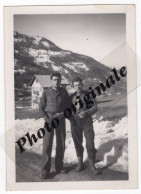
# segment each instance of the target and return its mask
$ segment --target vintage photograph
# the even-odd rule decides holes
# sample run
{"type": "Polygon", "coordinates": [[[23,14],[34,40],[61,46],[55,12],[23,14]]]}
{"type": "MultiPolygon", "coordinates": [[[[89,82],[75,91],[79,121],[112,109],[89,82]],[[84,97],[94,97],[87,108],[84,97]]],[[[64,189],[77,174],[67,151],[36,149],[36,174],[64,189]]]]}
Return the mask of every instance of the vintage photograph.
{"type": "Polygon", "coordinates": [[[76,181],[99,180],[128,180],[128,152],[127,103],[127,83],[126,76],[120,76],[120,71],[122,67],[126,68],[125,54],[126,42],[125,40],[126,22],[125,14],[87,14],[83,15],[79,14],[70,15],[67,14],[63,15],[14,15],[14,60],[15,106],[16,134],[16,140],[18,140],[16,147],[16,182],[27,182],[44,180],[47,181],[76,181]],[[81,107],[79,103],[76,113],[68,119],[61,114],[74,103],[77,102],[77,95],[83,102],[83,96],[89,92],[90,85],[93,88],[100,86],[101,93],[95,99],[97,103],[97,109],[95,105],[89,109],[81,107]],[[37,131],[44,126],[44,119],[51,122],[51,119],[55,118],[57,114],[60,122],[59,126],[50,132],[46,132],[45,137],[41,130],[39,134],[44,138],[38,137],[37,131]],[[111,74],[114,68],[121,78],[117,81],[113,71],[113,75],[114,85],[109,78],[109,83],[113,85],[103,91],[100,85],[102,82],[106,87],[106,80],[111,74]],[[84,116],[78,115],[84,113],[84,116]],[[19,138],[25,137],[24,140],[19,138]],[[43,114],[39,114],[42,110],[43,114]]]}
{"type": "Polygon", "coordinates": [[[14,130],[15,176],[15,183],[28,183],[35,182],[39,183],[56,182],[88,182],[95,183],[101,181],[111,181],[111,185],[116,181],[120,181],[124,182],[129,181],[129,110],[128,95],[131,91],[128,90],[128,69],[130,64],[128,62],[132,60],[132,66],[133,66],[135,54],[127,41],[127,17],[126,13],[61,13],[53,13],[47,13],[39,14],[17,13],[13,14],[13,41],[13,65],[14,86],[13,90],[14,96],[14,130]]]}

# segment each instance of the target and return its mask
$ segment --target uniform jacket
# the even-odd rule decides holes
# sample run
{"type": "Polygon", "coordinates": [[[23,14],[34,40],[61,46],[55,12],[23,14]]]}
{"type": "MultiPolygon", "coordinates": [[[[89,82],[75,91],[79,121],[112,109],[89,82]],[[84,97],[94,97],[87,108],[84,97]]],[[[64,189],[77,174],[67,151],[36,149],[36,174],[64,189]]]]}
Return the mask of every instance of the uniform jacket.
{"type": "Polygon", "coordinates": [[[58,91],[56,91],[51,87],[44,89],[41,99],[40,104],[40,111],[41,111],[43,116],[47,116],[48,113],[53,113],[51,114],[59,113],[63,112],[67,107],[68,109],[69,103],[69,96],[67,92],[64,88],[60,87],[59,87],[58,91]]]}
{"type": "MultiPolygon", "coordinates": [[[[79,102],[77,106],[76,104],[76,108],[77,110],[76,115],[78,115],[82,110],[85,114],[85,118],[83,119],[89,118],[87,117],[92,117],[93,114],[97,112],[98,108],[97,109],[97,104],[94,98],[93,99],[91,95],[89,101],[93,101],[93,103],[94,103],[92,107],[90,108],[87,107],[87,103],[85,102],[83,98],[84,98],[84,96],[88,94],[88,91],[84,90],[83,89],[79,95],[80,98],[83,104],[83,108],[80,107],[79,102]]],[[[78,97],[77,92],[74,93],[70,95],[70,99],[73,104],[78,101],[77,97],[77,95],[78,97]]],[[[78,117],[75,118],[78,119],[78,117]]]]}

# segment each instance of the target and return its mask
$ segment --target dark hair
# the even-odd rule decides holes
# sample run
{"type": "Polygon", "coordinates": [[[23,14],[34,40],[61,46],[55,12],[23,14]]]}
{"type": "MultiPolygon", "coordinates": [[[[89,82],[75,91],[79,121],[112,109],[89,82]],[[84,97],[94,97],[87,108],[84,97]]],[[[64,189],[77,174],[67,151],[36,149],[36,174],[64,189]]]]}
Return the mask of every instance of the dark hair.
{"type": "Polygon", "coordinates": [[[61,74],[57,72],[55,72],[51,74],[50,78],[52,81],[52,77],[59,77],[61,80],[61,74]]]}
{"type": "Polygon", "coordinates": [[[74,85],[74,82],[78,82],[78,81],[82,83],[83,85],[83,82],[81,78],[79,77],[75,77],[72,81],[72,85],[74,85]]]}

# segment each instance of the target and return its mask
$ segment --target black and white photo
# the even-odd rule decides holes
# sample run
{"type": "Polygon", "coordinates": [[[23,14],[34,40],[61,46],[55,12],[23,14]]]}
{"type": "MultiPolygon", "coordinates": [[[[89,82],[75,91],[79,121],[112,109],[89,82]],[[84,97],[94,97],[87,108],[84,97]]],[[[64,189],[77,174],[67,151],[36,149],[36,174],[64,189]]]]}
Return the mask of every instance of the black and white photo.
{"type": "MultiPolygon", "coordinates": [[[[133,155],[136,161],[137,144],[135,143],[136,139],[136,108],[135,103],[136,74],[135,47],[134,20],[129,23],[129,19],[134,17],[134,6],[130,5],[116,7],[115,13],[112,5],[105,10],[95,7],[75,6],[75,8],[62,6],[62,11],[57,7],[41,7],[37,10],[16,9],[11,12],[12,22],[9,34],[6,37],[7,58],[6,63],[9,68],[6,73],[7,93],[7,107],[12,106],[11,117],[8,115],[7,137],[9,140],[11,134],[11,139],[8,143],[8,152],[15,166],[12,170],[15,182],[13,188],[17,188],[15,184],[38,183],[37,184],[44,183],[43,189],[51,189],[51,184],[55,184],[57,189],[59,189],[58,183],[65,184],[67,189],[69,187],[68,183],[79,183],[74,187],[80,189],[82,185],[89,189],[89,184],[92,189],[106,189],[108,182],[112,185],[107,187],[113,189],[136,188],[137,168],[137,161],[133,162],[133,155]],[[11,101],[8,101],[10,90],[12,94],[11,101]],[[13,50],[8,50],[8,40],[11,40],[9,47],[13,50]],[[12,76],[12,78],[8,81],[8,76],[12,76]],[[13,145],[10,152],[10,143],[13,145]],[[41,14],[39,10],[43,11],[41,14]]],[[[7,169],[8,177],[8,182],[10,181],[9,168],[9,162],[7,169]]],[[[11,17],[7,12],[7,18],[11,17]]],[[[7,29],[8,23],[5,28],[7,29]]]]}

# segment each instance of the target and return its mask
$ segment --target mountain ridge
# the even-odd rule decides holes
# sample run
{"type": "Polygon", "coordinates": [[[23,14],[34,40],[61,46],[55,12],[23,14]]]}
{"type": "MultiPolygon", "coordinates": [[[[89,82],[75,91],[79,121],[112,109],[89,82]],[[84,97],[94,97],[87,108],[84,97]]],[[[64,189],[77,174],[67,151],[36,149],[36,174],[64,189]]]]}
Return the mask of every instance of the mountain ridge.
{"type": "MultiPolygon", "coordinates": [[[[90,57],[83,55],[67,50],[62,49],[46,38],[38,36],[30,36],[14,31],[14,58],[15,88],[19,88],[23,87],[23,84],[29,84],[31,79],[34,74],[49,75],[54,71],[57,71],[64,75],[70,82],[74,76],[78,76],[85,80],[86,85],[97,86],[100,82],[105,82],[106,78],[110,76],[111,68],[110,68],[90,57]]],[[[123,79],[122,83],[125,87],[114,87],[116,92],[120,89],[126,88],[126,84],[123,79]]]]}

